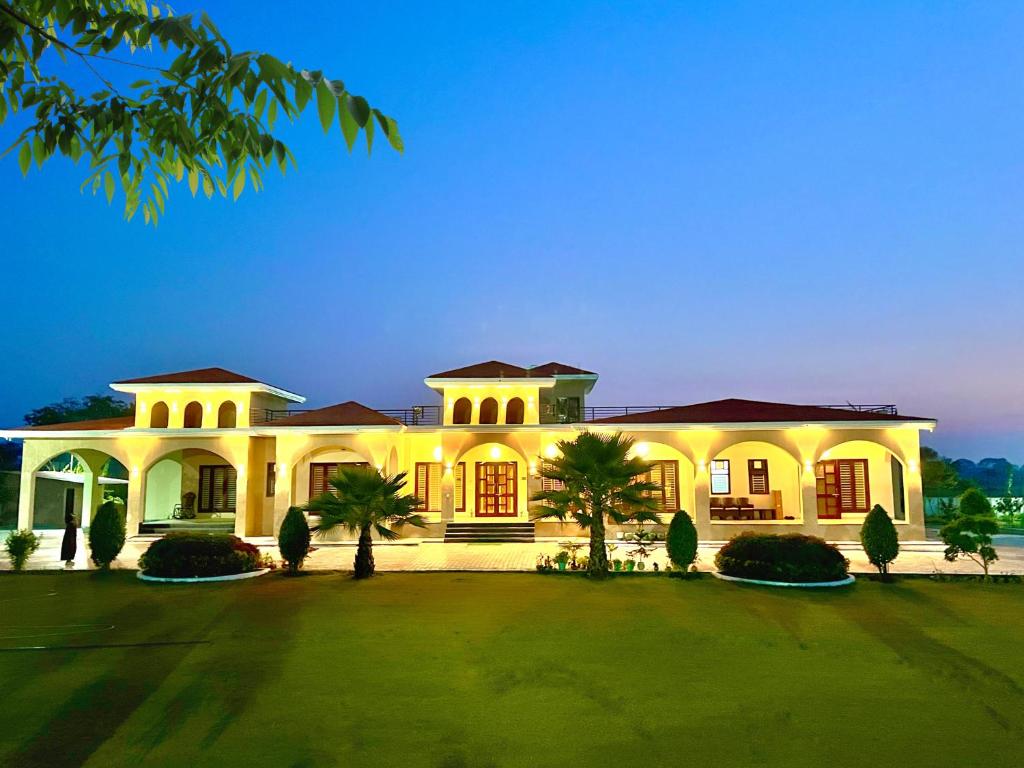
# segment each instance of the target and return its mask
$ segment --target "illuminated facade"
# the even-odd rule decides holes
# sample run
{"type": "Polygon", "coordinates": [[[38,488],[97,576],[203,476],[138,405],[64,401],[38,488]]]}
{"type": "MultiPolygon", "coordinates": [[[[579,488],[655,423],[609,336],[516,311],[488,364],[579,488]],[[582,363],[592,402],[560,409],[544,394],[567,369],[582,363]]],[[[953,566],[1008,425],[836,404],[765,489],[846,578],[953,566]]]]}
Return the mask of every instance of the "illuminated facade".
{"type": "MultiPolygon", "coordinates": [[[[115,382],[111,388],[135,398],[134,417],[2,431],[0,436],[25,440],[18,527],[32,527],[36,473],[55,455],[73,451],[88,469],[84,486],[83,525],[102,498],[98,482],[104,464],[111,458],[123,464],[129,476],[127,514],[129,534],[161,529],[181,507],[197,521],[220,521],[242,536],[274,535],[288,509],[323,491],[339,464],[359,462],[388,473],[407,472],[410,491],[423,500],[428,529],[405,530],[405,534],[442,539],[450,523],[528,523],[532,495],[545,486],[537,467],[558,452],[557,444],[583,431],[622,432],[635,439],[635,453],[653,463],[650,479],[664,488],[656,497],[665,521],[680,508],[692,514],[702,540],[725,540],[741,530],[810,532],[833,540],[856,540],[864,515],[877,502],[893,516],[903,540],[924,540],[919,434],[936,426],[933,420],[898,415],[893,406],[806,406],[731,399],[683,406],[637,408],[592,406],[586,402],[598,378],[593,372],[555,363],[528,368],[493,361],[436,374],[424,380],[438,400],[430,405],[379,411],[351,401],[318,409],[304,410],[301,395],[217,368],[115,382]]],[[[574,524],[536,522],[538,537],[579,534],[574,524]]]]}

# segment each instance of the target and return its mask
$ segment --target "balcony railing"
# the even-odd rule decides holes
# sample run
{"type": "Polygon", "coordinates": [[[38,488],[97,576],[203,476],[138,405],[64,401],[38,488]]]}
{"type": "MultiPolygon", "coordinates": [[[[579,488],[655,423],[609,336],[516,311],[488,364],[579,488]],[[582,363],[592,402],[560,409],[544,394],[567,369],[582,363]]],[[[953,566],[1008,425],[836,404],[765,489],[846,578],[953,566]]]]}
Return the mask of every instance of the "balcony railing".
{"type": "MultiPolygon", "coordinates": [[[[552,408],[543,408],[540,415],[542,423],[586,423],[606,418],[670,409],[679,406],[667,405],[642,405],[640,406],[587,406],[572,412],[557,412],[552,408]]],[[[376,409],[381,413],[395,419],[408,426],[438,426],[442,424],[442,407],[438,405],[419,405],[397,409],[376,409]]],[[[816,407],[898,416],[896,404],[863,404],[846,403],[813,406],[816,407]]],[[[309,412],[309,409],[278,410],[260,409],[250,409],[250,423],[254,425],[269,424],[291,415],[309,412]]]]}

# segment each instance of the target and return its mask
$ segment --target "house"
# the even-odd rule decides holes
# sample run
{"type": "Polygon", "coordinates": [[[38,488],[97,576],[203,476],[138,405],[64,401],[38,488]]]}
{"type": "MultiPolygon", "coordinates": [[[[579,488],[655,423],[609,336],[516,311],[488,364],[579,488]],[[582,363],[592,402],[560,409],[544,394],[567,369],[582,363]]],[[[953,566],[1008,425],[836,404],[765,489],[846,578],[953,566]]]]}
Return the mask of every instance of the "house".
{"type": "MultiPolygon", "coordinates": [[[[585,430],[624,433],[635,439],[634,453],[653,463],[649,478],[663,487],[655,497],[666,522],[677,509],[689,511],[703,540],[726,540],[740,530],[814,533],[831,540],[856,540],[864,516],[876,502],[891,514],[904,540],[924,540],[923,508],[919,462],[919,434],[936,426],[934,420],[898,414],[896,406],[798,405],[731,399],[679,406],[619,407],[589,405],[588,399],[599,377],[590,371],[556,362],[528,368],[492,361],[428,375],[424,383],[434,394],[434,403],[400,409],[374,409],[353,401],[306,410],[302,395],[231,371],[211,368],[117,381],[111,387],[136,399],[134,417],[3,430],[0,436],[24,440],[19,527],[33,526],[38,473],[54,455],[72,451],[87,468],[83,505],[87,512],[100,503],[99,471],[111,457],[128,469],[127,520],[130,535],[171,525],[173,512],[187,494],[194,494],[195,521],[221,525],[240,535],[275,535],[288,508],[324,491],[340,464],[362,464],[389,473],[408,472],[410,490],[423,500],[428,529],[406,530],[407,535],[441,538],[487,526],[530,526],[530,496],[549,482],[538,475],[540,463],[558,454],[558,443],[585,430]]],[[[543,521],[534,526],[538,537],[579,533],[574,524],[543,521]]]]}

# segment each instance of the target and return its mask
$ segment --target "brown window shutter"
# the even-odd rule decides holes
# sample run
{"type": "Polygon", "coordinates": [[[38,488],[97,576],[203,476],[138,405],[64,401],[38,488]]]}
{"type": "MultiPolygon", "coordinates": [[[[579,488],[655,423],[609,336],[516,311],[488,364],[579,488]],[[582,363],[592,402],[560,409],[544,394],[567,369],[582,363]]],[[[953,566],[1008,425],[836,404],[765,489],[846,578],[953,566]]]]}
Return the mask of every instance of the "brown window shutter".
{"type": "Polygon", "coordinates": [[[456,507],[456,512],[465,512],[466,506],[466,495],[465,482],[466,462],[459,462],[454,468],[455,493],[456,507]]]}
{"type": "Polygon", "coordinates": [[[770,491],[770,487],[768,471],[768,463],[766,459],[748,459],[749,494],[754,495],[767,495],[770,491]]]}

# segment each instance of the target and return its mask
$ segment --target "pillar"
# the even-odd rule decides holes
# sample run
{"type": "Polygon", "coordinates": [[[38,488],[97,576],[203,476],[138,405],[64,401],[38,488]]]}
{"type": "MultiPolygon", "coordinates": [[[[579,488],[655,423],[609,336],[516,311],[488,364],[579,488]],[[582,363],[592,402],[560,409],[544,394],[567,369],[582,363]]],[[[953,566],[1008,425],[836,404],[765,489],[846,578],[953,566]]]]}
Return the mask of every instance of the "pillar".
{"type": "Polygon", "coordinates": [[[694,488],[694,505],[693,510],[694,522],[698,535],[698,540],[709,541],[713,536],[711,527],[710,508],[710,492],[709,475],[707,467],[698,465],[695,472],[693,488],[694,488]]]}
{"type": "Polygon", "coordinates": [[[136,465],[130,471],[127,497],[126,516],[126,533],[129,537],[138,535],[141,522],[144,516],[145,496],[145,476],[136,465]]]}
{"type": "Polygon", "coordinates": [[[34,522],[35,472],[31,469],[32,463],[26,455],[23,459],[20,481],[18,516],[18,529],[31,529],[34,522]]]}
{"type": "Polygon", "coordinates": [[[800,469],[801,511],[802,524],[800,533],[827,538],[827,529],[818,522],[817,501],[817,490],[814,464],[808,460],[800,469]]]}

